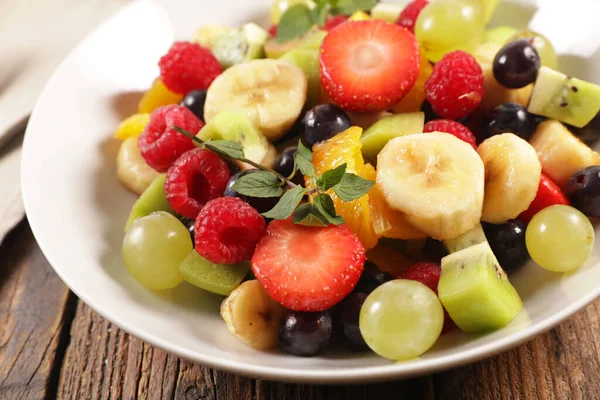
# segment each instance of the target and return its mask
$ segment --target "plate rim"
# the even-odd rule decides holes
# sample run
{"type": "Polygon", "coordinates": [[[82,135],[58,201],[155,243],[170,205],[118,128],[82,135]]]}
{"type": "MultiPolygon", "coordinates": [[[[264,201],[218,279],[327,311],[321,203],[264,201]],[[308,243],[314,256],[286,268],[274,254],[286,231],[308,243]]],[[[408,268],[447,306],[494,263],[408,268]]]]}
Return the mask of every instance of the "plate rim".
{"type": "MultiPolygon", "coordinates": [[[[28,176],[22,172],[21,181],[23,201],[30,226],[37,243],[45,258],[62,280],[77,297],[101,316],[127,333],[143,341],[181,358],[209,367],[252,378],[302,383],[337,384],[381,382],[430,374],[475,362],[495,355],[515,347],[551,329],[587,305],[600,296],[600,285],[588,294],[564,309],[531,326],[511,333],[490,343],[475,348],[429,360],[410,366],[401,362],[392,362],[386,365],[359,367],[339,370],[329,367],[323,370],[295,370],[291,368],[282,368],[258,366],[248,362],[228,359],[220,359],[197,352],[190,354],[184,346],[165,341],[139,327],[133,326],[113,315],[98,302],[95,302],[74,287],[69,279],[53,261],[52,251],[46,246],[46,241],[38,232],[35,213],[29,214],[33,208],[30,198],[36,194],[31,192],[28,176]]],[[[30,131],[31,122],[37,120],[38,111],[40,100],[46,97],[69,60],[112,20],[134,7],[147,3],[161,4],[153,0],[134,0],[105,19],[73,48],[61,62],[45,85],[32,111],[24,137],[21,164],[21,170],[25,171],[29,153],[34,145],[30,131]]]]}

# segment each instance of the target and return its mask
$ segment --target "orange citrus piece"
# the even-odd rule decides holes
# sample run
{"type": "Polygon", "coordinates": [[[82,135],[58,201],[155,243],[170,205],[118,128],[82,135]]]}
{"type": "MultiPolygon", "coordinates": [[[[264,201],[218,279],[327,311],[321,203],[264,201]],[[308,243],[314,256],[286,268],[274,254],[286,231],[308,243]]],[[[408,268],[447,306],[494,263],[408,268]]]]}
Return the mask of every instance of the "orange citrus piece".
{"type": "Polygon", "coordinates": [[[424,53],[421,49],[420,56],[420,68],[417,80],[412,88],[397,104],[392,107],[393,113],[399,113],[416,112],[420,111],[422,104],[426,98],[424,86],[432,72],[433,68],[431,64],[424,55],[424,53]]]}
{"type": "Polygon", "coordinates": [[[114,134],[115,137],[119,139],[124,140],[130,137],[137,137],[141,134],[145,127],[148,123],[150,118],[150,114],[145,113],[143,114],[134,114],[127,118],[122,121],[117,128],[114,134]]]}
{"type": "Polygon", "coordinates": [[[376,265],[379,270],[387,273],[397,278],[401,273],[415,263],[400,252],[390,247],[380,244],[378,244],[367,252],[367,260],[376,265]]]}
{"type": "MultiPolygon", "coordinates": [[[[375,169],[369,164],[365,164],[361,152],[362,144],[360,140],[362,129],[358,127],[352,127],[347,130],[322,143],[313,146],[313,162],[317,175],[320,175],[345,163],[347,164],[346,172],[356,174],[366,179],[375,181],[376,175],[375,169]]],[[[360,239],[366,250],[372,248],[376,245],[378,238],[373,228],[368,194],[349,202],[345,202],[336,196],[332,189],[327,192],[332,196],[337,214],[344,218],[346,224],[360,239]]],[[[310,183],[307,178],[305,186],[310,187],[310,183]]]]}
{"type": "Polygon", "coordinates": [[[180,102],[184,95],[177,94],[169,91],[160,79],[156,79],[151,88],[147,91],[144,94],[138,105],[138,113],[150,113],[159,107],[171,104],[176,104],[180,102]]]}

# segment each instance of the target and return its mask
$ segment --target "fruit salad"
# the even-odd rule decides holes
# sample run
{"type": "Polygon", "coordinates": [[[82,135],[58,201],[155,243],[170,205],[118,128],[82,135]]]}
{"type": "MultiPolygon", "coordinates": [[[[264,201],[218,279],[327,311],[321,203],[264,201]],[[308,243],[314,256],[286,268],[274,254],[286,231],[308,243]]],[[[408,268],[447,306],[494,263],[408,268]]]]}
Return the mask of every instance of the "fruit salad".
{"type": "Polygon", "coordinates": [[[600,86],[559,72],[557,55],[548,39],[538,32],[505,26],[485,30],[498,0],[417,0],[395,4],[360,1],[275,0],[271,13],[272,27],[202,25],[190,40],[175,42],[158,62],[160,74],[140,100],[138,113],[122,121],[113,136],[122,142],[116,161],[119,181],[138,197],[126,222],[122,251],[124,263],[132,277],[150,290],[173,289],[183,281],[223,298],[219,312],[228,331],[254,349],[283,351],[298,356],[315,356],[343,346],[356,352],[371,351],[391,360],[408,360],[422,355],[448,332],[484,333],[506,327],[520,312],[524,303],[510,281],[512,273],[531,260],[541,268],[556,272],[574,271],[584,265],[594,246],[594,229],[589,218],[600,216],[600,155],[589,147],[600,135],[600,86]]]}

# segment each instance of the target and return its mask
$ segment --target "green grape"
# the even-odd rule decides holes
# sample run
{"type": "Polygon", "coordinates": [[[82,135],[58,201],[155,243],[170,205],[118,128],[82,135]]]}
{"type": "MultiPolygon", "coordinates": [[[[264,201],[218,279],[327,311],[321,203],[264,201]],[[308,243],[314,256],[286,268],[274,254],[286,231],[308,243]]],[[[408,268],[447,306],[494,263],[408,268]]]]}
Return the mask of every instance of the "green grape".
{"type": "Polygon", "coordinates": [[[537,51],[542,65],[555,70],[558,68],[558,57],[550,41],[543,35],[534,31],[523,29],[512,36],[508,41],[512,41],[525,38],[533,40],[532,44],[537,51]]]}
{"type": "Polygon", "coordinates": [[[486,30],[482,39],[482,43],[494,43],[499,45],[504,46],[510,38],[514,36],[518,31],[517,29],[509,26],[498,26],[498,27],[486,30]]]}
{"type": "Polygon", "coordinates": [[[420,13],[415,26],[415,35],[427,58],[433,62],[439,61],[445,54],[457,50],[471,52],[481,41],[483,37],[485,24],[483,19],[482,8],[477,0],[437,0],[427,5],[420,13]]]}
{"type": "Polygon", "coordinates": [[[161,211],[137,219],[133,221],[123,240],[123,257],[126,267],[132,276],[141,284],[152,289],[169,289],[178,285],[183,279],[179,271],[179,265],[188,255],[192,251],[193,247],[189,231],[177,218],[166,212],[161,211]]]}
{"type": "Polygon", "coordinates": [[[444,320],[444,314],[442,306],[436,294],[426,286],[416,281],[399,279],[385,283],[373,291],[366,299],[360,311],[359,322],[360,332],[368,346],[379,355],[392,360],[405,360],[417,357],[429,349],[436,341],[440,335],[444,320]]]}
{"type": "Polygon", "coordinates": [[[526,245],[531,258],[542,267],[548,270],[556,272],[565,272],[579,268],[589,256],[594,246],[594,229],[590,221],[583,213],[572,207],[564,205],[555,205],[544,209],[535,215],[528,225],[526,232],[526,245]]]}
{"type": "Polygon", "coordinates": [[[493,15],[499,2],[499,0],[479,0],[480,3],[482,7],[485,25],[489,22],[493,15]]]}

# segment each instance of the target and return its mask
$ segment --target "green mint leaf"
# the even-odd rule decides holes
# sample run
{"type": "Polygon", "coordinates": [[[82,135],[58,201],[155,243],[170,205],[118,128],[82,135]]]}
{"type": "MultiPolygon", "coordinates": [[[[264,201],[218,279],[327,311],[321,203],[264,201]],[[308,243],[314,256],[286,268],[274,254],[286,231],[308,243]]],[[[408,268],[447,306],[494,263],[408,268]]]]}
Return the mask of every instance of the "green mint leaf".
{"type": "Polygon", "coordinates": [[[312,162],[303,156],[298,152],[295,156],[295,161],[296,165],[303,175],[309,177],[314,180],[316,179],[316,172],[312,162]]]}
{"type": "Polygon", "coordinates": [[[321,190],[326,191],[340,182],[346,170],[347,164],[345,163],[333,169],[329,170],[322,174],[320,178],[317,180],[317,184],[321,190]]]}
{"type": "Polygon", "coordinates": [[[298,207],[294,213],[293,222],[297,224],[309,226],[327,226],[328,222],[326,218],[322,215],[314,205],[315,204],[303,204],[299,207],[298,207]]]}
{"type": "Polygon", "coordinates": [[[308,31],[314,24],[311,12],[309,8],[302,4],[296,4],[287,9],[280,19],[277,32],[277,42],[282,43],[300,36],[308,31]]]}
{"type": "Polygon", "coordinates": [[[345,173],[340,182],[333,187],[334,192],[338,195],[339,198],[346,202],[354,200],[363,196],[374,186],[375,182],[361,178],[362,177],[349,173],[345,173]]]}
{"type": "Polygon", "coordinates": [[[336,0],[332,2],[332,6],[330,12],[333,15],[351,15],[357,11],[369,11],[376,5],[377,1],[375,0],[336,0]]]}
{"type": "Polygon", "coordinates": [[[299,141],[298,144],[297,154],[299,154],[303,157],[312,162],[312,153],[310,149],[306,148],[302,142],[303,141],[299,141]]]}
{"type": "Polygon", "coordinates": [[[305,193],[305,189],[301,186],[297,186],[289,190],[285,193],[274,207],[274,208],[267,212],[262,214],[264,217],[274,219],[285,219],[291,216],[295,209],[297,208],[305,193]]]}
{"type": "Polygon", "coordinates": [[[231,188],[238,193],[246,196],[262,198],[279,197],[283,193],[282,184],[274,173],[267,171],[260,171],[250,174],[244,175],[237,179],[231,188]]]}
{"type": "Polygon", "coordinates": [[[244,157],[243,150],[242,146],[238,142],[227,140],[216,140],[204,142],[204,146],[209,149],[221,154],[225,155],[238,160],[244,157]]]}
{"type": "Polygon", "coordinates": [[[320,27],[322,27],[325,23],[326,18],[327,14],[327,8],[325,5],[321,5],[317,4],[317,6],[311,10],[311,12],[312,18],[314,23],[320,27]]]}
{"type": "Polygon", "coordinates": [[[344,219],[337,215],[333,201],[328,194],[320,194],[313,198],[313,203],[315,207],[320,213],[320,214],[326,218],[328,222],[335,225],[339,225],[344,223],[344,219]]]}
{"type": "Polygon", "coordinates": [[[313,1],[317,7],[326,7],[330,0],[313,0],[313,1]]]}

